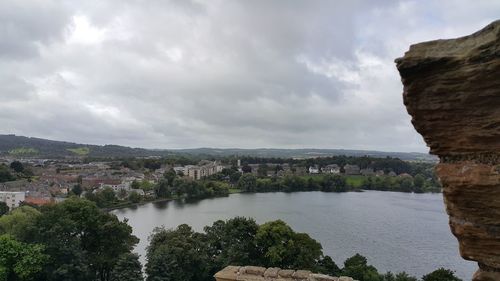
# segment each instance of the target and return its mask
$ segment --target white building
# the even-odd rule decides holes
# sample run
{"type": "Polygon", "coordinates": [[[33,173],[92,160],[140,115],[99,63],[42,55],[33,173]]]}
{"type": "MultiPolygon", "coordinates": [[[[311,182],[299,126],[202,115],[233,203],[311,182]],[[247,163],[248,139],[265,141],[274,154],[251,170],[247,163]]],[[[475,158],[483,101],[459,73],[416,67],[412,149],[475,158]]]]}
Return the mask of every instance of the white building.
{"type": "Polygon", "coordinates": [[[23,202],[25,199],[25,192],[14,192],[4,191],[0,191],[0,202],[5,202],[9,208],[10,210],[19,206],[20,202],[23,202]]]}
{"type": "Polygon", "coordinates": [[[198,180],[205,177],[221,172],[224,167],[221,165],[216,161],[212,162],[210,161],[202,160],[199,165],[191,165],[185,166],[185,175],[195,180],[198,180]]]}
{"type": "Polygon", "coordinates": [[[309,169],[309,173],[312,174],[319,174],[320,171],[317,165],[313,166],[310,166],[309,169]]]}

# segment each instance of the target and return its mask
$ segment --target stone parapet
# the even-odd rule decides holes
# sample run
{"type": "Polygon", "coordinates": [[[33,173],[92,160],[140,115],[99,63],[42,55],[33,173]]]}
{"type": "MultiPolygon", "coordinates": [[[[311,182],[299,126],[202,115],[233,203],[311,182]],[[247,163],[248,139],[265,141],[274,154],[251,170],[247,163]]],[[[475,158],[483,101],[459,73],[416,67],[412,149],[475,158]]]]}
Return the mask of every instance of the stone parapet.
{"type": "Polygon", "coordinates": [[[215,279],[218,281],[357,281],[349,277],[334,277],[326,275],[313,273],[305,270],[294,270],[275,268],[268,268],[253,266],[228,266],[214,275],[215,279]]]}

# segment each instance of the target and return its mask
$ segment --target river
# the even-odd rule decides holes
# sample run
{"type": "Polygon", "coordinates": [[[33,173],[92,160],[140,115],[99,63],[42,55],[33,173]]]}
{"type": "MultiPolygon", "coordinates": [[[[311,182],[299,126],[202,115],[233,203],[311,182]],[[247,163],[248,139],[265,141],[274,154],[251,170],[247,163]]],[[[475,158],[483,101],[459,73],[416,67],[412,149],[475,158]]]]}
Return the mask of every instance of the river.
{"type": "Polygon", "coordinates": [[[228,197],[207,199],[190,203],[175,201],[148,204],[132,208],[128,208],[112,211],[121,219],[127,218],[135,234],[141,240],[136,249],[144,261],[147,238],[155,226],[163,226],[173,228],[184,223],[191,225],[197,231],[219,219],[227,219],[237,216],[252,217],[259,223],[280,219],[288,223],[295,231],[307,233],[322,244],[324,253],[331,256],[339,266],[349,257],[357,253],[367,257],[369,263],[373,265],[382,272],[389,271],[395,272],[404,271],[419,277],[440,267],[454,270],[461,279],[469,280],[476,268],[476,264],[462,260],[459,255],[457,242],[450,232],[441,194],[413,194],[393,192],[368,191],[364,192],[332,193],[316,192],[233,194],[228,197]]]}

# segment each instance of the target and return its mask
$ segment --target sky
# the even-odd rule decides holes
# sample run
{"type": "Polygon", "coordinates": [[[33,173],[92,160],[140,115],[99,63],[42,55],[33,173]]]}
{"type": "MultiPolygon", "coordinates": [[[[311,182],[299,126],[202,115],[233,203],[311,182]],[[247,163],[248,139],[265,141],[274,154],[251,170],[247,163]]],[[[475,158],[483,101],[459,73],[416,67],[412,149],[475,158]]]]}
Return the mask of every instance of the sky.
{"type": "Polygon", "coordinates": [[[12,134],[92,144],[116,144],[137,147],[170,149],[203,147],[236,148],[331,148],[427,152],[428,148],[413,128],[402,102],[402,85],[394,63],[414,43],[443,38],[452,38],[470,34],[497,19],[500,12],[500,1],[489,0],[395,1],[235,0],[192,1],[188,0],[85,0],[16,0],[0,2],[0,134],[12,134]]]}

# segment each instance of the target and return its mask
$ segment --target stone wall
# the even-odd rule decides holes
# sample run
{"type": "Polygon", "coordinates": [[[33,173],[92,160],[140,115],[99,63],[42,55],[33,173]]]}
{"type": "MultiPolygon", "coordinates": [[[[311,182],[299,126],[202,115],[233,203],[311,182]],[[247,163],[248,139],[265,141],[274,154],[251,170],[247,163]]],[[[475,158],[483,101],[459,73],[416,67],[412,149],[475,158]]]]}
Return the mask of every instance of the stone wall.
{"type": "Polygon", "coordinates": [[[473,281],[500,281],[500,21],[496,21],[474,34],[461,38],[446,40],[438,40],[412,45],[402,58],[395,60],[404,86],[404,101],[415,128],[423,137],[430,148],[430,152],[439,156],[440,160],[436,170],[443,186],[443,193],[452,233],[458,238],[461,256],[468,260],[477,261],[480,268],[473,277],[473,281]]]}
{"type": "Polygon", "coordinates": [[[229,266],[216,273],[214,277],[218,281],[294,281],[356,281],[349,277],[333,277],[325,275],[312,273],[310,271],[300,270],[288,270],[277,268],[267,268],[252,266],[245,266],[241,267],[237,266],[229,266]]]}

